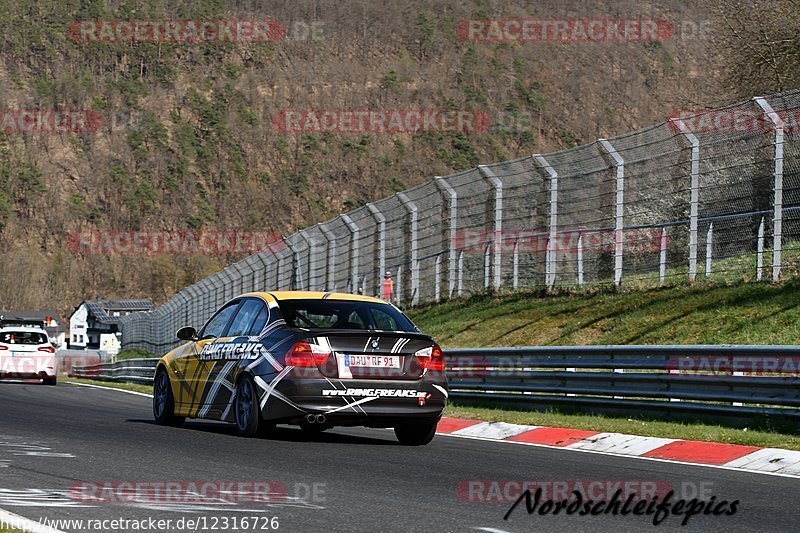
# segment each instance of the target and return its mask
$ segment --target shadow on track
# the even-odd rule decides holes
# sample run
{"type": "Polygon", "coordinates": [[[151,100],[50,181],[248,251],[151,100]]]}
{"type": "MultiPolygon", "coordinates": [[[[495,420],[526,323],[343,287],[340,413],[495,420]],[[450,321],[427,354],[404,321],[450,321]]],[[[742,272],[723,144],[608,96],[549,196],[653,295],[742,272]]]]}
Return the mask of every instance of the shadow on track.
{"type": "MultiPolygon", "coordinates": [[[[350,435],[328,431],[320,433],[308,433],[296,427],[278,426],[269,436],[251,440],[294,442],[315,442],[324,443],[347,444],[388,445],[401,446],[394,438],[393,433],[387,433],[388,439],[350,435]]],[[[237,438],[242,438],[237,435],[235,426],[231,424],[209,421],[187,421],[182,428],[164,428],[184,432],[193,431],[231,436],[237,438]]],[[[127,419],[126,422],[141,424],[156,425],[153,420],[143,419],[127,419]]],[[[371,430],[377,432],[381,430],[371,430]]]]}

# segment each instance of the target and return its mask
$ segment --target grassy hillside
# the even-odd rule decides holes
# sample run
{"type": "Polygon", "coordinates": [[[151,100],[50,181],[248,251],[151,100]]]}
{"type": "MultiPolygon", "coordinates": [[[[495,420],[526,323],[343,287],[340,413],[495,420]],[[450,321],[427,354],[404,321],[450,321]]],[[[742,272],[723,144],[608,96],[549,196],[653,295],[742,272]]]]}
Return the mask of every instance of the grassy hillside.
{"type": "Polygon", "coordinates": [[[711,39],[724,26],[711,24],[712,33],[684,32],[716,17],[711,7],[719,2],[597,2],[454,0],[387,2],[228,2],[213,0],[133,2],[126,0],[23,1],[0,4],[0,110],[90,110],[104,118],[100,130],[67,134],[0,132],[0,240],[4,263],[0,275],[0,308],[69,307],[80,298],[101,294],[108,297],[151,297],[160,303],[180,289],[216,271],[245,254],[187,255],[113,255],[76,253],[66,245],[76,231],[252,229],[286,234],[423,181],[476,165],[574,146],[658,122],[675,109],[718,105],[740,97],[725,88],[723,67],[711,39]],[[657,18],[673,22],[676,34],[664,42],[474,43],[459,39],[456,28],[460,19],[515,18],[657,18]],[[492,126],[484,133],[287,134],[272,124],[283,109],[461,109],[485,111],[492,126]],[[69,32],[76,20],[258,20],[276,19],[288,29],[280,42],[233,44],[79,42],[69,32]]]}
{"type": "Polygon", "coordinates": [[[439,305],[411,311],[410,315],[423,331],[432,335],[444,346],[459,347],[615,344],[800,344],[800,281],[794,280],[780,285],[750,283],[729,285],[700,284],[690,287],[677,287],[625,292],[602,291],[565,294],[537,292],[477,296],[464,300],[455,300],[439,305]]]}

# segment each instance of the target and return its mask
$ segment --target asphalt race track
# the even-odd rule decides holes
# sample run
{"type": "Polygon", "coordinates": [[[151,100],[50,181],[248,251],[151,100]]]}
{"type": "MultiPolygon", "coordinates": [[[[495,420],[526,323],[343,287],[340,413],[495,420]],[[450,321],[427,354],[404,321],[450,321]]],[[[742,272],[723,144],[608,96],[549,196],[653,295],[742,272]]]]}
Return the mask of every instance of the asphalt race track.
{"type": "Polygon", "coordinates": [[[277,516],[279,531],[618,531],[622,530],[743,531],[797,531],[800,479],[754,474],[702,467],[443,436],[424,447],[404,447],[397,444],[391,430],[337,429],[309,438],[297,428],[281,427],[271,439],[239,439],[229,425],[191,421],[181,429],[156,426],[152,421],[150,398],[115,391],[87,388],[62,383],[55,387],[17,383],[0,383],[0,508],[39,522],[42,517],[53,519],[205,519],[208,531],[212,525],[223,531],[223,520],[246,517],[260,517],[256,531],[277,516]],[[668,517],[656,528],[648,516],[528,515],[522,503],[506,522],[502,518],[512,503],[474,503],[462,489],[471,480],[649,480],[686,490],[701,487],[720,500],[740,500],[735,516],[694,516],[684,528],[679,517],[668,517]],[[218,482],[269,482],[275,495],[269,498],[225,497],[212,501],[185,496],[174,501],[161,500],[131,501],[116,497],[91,501],[75,495],[74,487],[103,482],[168,482],[185,483],[204,480],[218,482]]]}

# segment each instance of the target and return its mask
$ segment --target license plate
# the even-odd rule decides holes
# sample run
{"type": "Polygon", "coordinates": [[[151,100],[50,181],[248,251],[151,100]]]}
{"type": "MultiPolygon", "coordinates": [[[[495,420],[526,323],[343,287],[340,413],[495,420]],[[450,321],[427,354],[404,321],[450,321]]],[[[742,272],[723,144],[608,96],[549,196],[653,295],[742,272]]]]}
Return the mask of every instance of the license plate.
{"type": "Polygon", "coordinates": [[[345,366],[351,367],[370,368],[400,368],[400,363],[399,356],[369,355],[345,355],[345,366]]]}

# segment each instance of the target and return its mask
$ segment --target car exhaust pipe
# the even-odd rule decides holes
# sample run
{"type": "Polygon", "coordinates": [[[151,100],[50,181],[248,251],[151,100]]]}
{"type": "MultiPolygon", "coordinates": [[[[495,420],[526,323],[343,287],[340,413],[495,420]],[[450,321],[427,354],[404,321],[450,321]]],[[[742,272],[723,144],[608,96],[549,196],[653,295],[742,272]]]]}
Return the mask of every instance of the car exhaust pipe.
{"type": "Polygon", "coordinates": [[[305,421],[309,424],[313,424],[316,423],[316,416],[313,414],[307,414],[305,417],[305,421]]]}
{"type": "Polygon", "coordinates": [[[316,423],[320,424],[324,424],[326,420],[326,416],[323,414],[318,414],[315,419],[316,423]]]}

